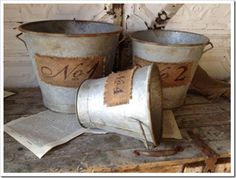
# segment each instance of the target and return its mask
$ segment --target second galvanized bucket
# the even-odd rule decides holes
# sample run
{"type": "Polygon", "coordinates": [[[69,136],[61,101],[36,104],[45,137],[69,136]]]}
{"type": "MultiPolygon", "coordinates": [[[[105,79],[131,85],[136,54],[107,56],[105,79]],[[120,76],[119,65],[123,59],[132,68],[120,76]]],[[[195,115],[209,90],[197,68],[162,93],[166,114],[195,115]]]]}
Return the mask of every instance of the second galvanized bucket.
{"type": "Polygon", "coordinates": [[[118,77],[115,83],[107,83],[108,79],[112,74],[107,77],[99,79],[90,79],[83,82],[78,91],[77,100],[77,111],[78,119],[82,126],[89,128],[99,128],[124,135],[129,136],[145,141],[150,141],[155,145],[159,145],[162,134],[162,91],[160,83],[159,73],[158,69],[155,65],[151,65],[135,70],[133,76],[131,84],[132,91],[128,103],[113,105],[107,105],[115,98],[111,97],[106,100],[107,88],[113,87],[112,93],[119,93],[126,90],[122,87],[119,88],[119,85],[125,85],[127,81],[121,72],[114,74],[118,77]]]}
{"type": "Polygon", "coordinates": [[[149,30],[147,31],[139,31],[132,34],[133,61],[134,65],[141,66],[150,65],[150,63],[155,63],[159,68],[162,82],[163,92],[163,108],[173,108],[181,106],[184,102],[185,97],[199,61],[203,53],[213,48],[212,44],[207,37],[199,34],[192,33],[179,31],[165,30],[149,30]],[[203,49],[208,45],[210,45],[207,49],[203,49]]]}
{"type": "Polygon", "coordinates": [[[23,32],[24,38],[17,37],[24,42],[28,49],[29,54],[33,62],[33,66],[41,89],[44,105],[53,111],[69,113],[76,113],[75,101],[77,89],[83,81],[89,78],[98,78],[107,75],[112,71],[114,58],[118,42],[119,34],[121,31],[121,27],[108,23],[89,21],[65,20],[52,20],[50,21],[42,21],[27,23],[20,26],[19,30],[23,32]]]}

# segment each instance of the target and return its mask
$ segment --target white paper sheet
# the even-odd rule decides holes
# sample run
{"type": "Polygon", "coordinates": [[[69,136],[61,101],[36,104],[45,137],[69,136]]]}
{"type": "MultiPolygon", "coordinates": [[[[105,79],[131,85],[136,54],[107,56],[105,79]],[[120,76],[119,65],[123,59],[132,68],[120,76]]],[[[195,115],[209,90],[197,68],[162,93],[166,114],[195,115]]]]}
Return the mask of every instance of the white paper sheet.
{"type": "MultiPolygon", "coordinates": [[[[46,110],[37,114],[25,117],[22,117],[18,119],[5,124],[4,129],[6,133],[7,133],[35,154],[38,158],[42,158],[48,151],[54,147],[67,142],[76,137],[84,133],[104,134],[108,132],[98,129],[86,129],[81,126],[78,121],[75,114],[68,114],[58,113],[48,110],[46,110]]],[[[170,109],[164,112],[163,121],[163,138],[170,138],[181,139],[182,137],[178,127],[173,113],[170,109]]]]}
{"type": "Polygon", "coordinates": [[[15,93],[8,91],[4,90],[4,98],[8,97],[15,94],[15,93]]]}
{"type": "Polygon", "coordinates": [[[49,110],[33,115],[27,117],[23,117],[5,124],[4,128],[5,132],[6,132],[31,151],[39,158],[46,154],[49,150],[58,145],[65,143],[74,138],[84,133],[91,133],[102,134],[107,133],[98,129],[86,129],[81,126],[78,121],[75,114],[68,114],[58,113],[49,110]]]}

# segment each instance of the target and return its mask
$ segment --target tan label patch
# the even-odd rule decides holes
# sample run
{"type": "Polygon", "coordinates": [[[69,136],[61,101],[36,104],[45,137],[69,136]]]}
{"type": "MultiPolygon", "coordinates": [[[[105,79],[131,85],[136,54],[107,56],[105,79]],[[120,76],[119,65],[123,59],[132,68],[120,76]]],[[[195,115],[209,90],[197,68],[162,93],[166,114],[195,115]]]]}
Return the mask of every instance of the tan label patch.
{"type": "MultiPolygon", "coordinates": [[[[176,63],[159,63],[155,62],[159,69],[162,83],[162,85],[164,88],[177,86],[185,85],[191,82],[192,68],[192,62],[176,63]]],[[[152,64],[151,63],[151,62],[145,60],[136,56],[135,56],[133,60],[133,64],[138,67],[141,67],[152,64]]]]}
{"type": "Polygon", "coordinates": [[[132,80],[134,72],[136,68],[135,66],[135,68],[124,71],[119,72],[110,74],[107,79],[106,82],[105,86],[104,99],[104,104],[106,104],[108,106],[112,106],[129,103],[129,99],[132,98],[132,80]]]}
{"type": "Polygon", "coordinates": [[[68,58],[58,57],[42,56],[37,54],[36,53],[35,58],[40,79],[45,82],[49,84],[66,87],[71,87],[75,88],[79,87],[82,82],[87,79],[91,78],[95,78],[102,77],[104,73],[105,63],[105,57],[100,56],[86,57],[80,57],[68,58]]]}

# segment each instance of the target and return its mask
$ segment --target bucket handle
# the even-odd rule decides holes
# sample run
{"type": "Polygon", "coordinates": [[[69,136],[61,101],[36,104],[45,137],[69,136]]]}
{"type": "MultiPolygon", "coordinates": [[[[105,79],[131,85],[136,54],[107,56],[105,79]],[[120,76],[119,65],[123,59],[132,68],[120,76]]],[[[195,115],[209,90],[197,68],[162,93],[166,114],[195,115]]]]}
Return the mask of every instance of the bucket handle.
{"type": "Polygon", "coordinates": [[[206,45],[206,46],[210,45],[211,46],[206,49],[202,51],[204,52],[202,53],[205,53],[210,50],[214,48],[213,44],[209,41],[206,45]]]}
{"type": "Polygon", "coordinates": [[[21,38],[19,37],[24,33],[20,33],[16,35],[16,38],[20,40],[22,42],[23,42],[27,50],[28,50],[28,48],[25,41],[21,38]]]}
{"type": "Polygon", "coordinates": [[[127,117],[139,123],[140,129],[142,133],[144,140],[143,138],[143,142],[145,146],[148,150],[150,149],[149,146],[146,134],[145,133],[143,126],[145,126],[145,124],[141,121],[137,119],[132,117],[127,117]]]}
{"type": "Polygon", "coordinates": [[[144,139],[144,145],[145,145],[148,150],[149,148],[149,147],[146,134],[145,133],[143,126],[143,123],[140,121],[138,121],[140,126],[140,128],[142,132],[144,139]]]}
{"type": "Polygon", "coordinates": [[[123,35],[122,39],[119,40],[119,44],[123,43],[126,39],[126,37],[127,36],[123,35]]]}

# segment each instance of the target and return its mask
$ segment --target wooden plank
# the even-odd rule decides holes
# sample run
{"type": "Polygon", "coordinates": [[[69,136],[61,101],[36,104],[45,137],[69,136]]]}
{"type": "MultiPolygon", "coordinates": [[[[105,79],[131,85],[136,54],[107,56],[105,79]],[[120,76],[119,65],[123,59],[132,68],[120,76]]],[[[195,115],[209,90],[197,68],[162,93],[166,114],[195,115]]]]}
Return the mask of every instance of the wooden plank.
{"type": "MultiPolygon", "coordinates": [[[[206,141],[214,141],[219,140],[217,141],[224,140],[230,140],[230,126],[228,125],[221,125],[217,126],[206,126],[202,127],[192,128],[191,129],[192,130],[200,136],[200,138],[206,141]]],[[[190,129],[187,129],[183,128],[184,129],[180,129],[182,135],[184,139],[189,140],[191,139],[189,137],[186,131],[190,129]]]]}
{"type": "Polygon", "coordinates": [[[181,108],[175,110],[174,113],[177,118],[177,116],[188,115],[197,115],[204,114],[215,113],[219,113],[227,111],[230,111],[230,104],[228,103],[214,103],[210,104],[202,104],[184,105],[180,107],[181,108]],[[224,106],[225,105],[227,106],[224,106]]]}
{"type": "MultiPolygon", "coordinates": [[[[202,172],[205,165],[204,164],[204,159],[195,158],[197,159],[193,160],[195,159],[186,159],[176,160],[175,162],[171,161],[159,162],[146,163],[133,165],[128,165],[117,167],[119,166],[102,167],[96,166],[98,167],[91,167],[82,171],[83,172],[95,172],[93,173],[100,172],[145,172],[166,173],[172,173],[176,172],[176,173],[180,172],[189,173],[195,172],[193,173],[200,173],[202,172]]],[[[222,171],[226,172],[230,172],[230,163],[226,162],[228,163],[221,163],[216,165],[217,169],[217,171],[222,172],[222,171]]]]}
{"type": "Polygon", "coordinates": [[[203,170],[204,166],[200,165],[201,166],[190,167],[186,166],[188,167],[185,167],[183,172],[186,173],[199,173],[203,172],[203,170]]]}
{"type": "Polygon", "coordinates": [[[229,163],[222,163],[224,164],[220,164],[216,165],[215,173],[216,172],[222,172],[222,173],[226,172],[230,173],[231,171],[231,164],[229,163]]]}
{"type": "Polygon", "coordinates": [[[129,165],[121,167],[108,168],[106,167],[96,167],[90,168],[86,170],[82,171],[85,172],[99,173],[104,172],[123,172],[121,173],[127,172],[152,173],[181,173],[183,168],[183,165],[179,165],[167,166],[159,165],[161,166],[154,165],[150,163],[146,163],[146,164],[133,165],[131,166],[129,165]]]}
{"type": "MultiPolygon", "coordinates": [[[[231,168],[230,159],[229,157],[224,157],[226,158],[219,158],[217,161],[216,165],[215,172],[220,172],[224,173],[225,172],[229,173],[231,172],[231,168]]],[[[183,168],[183,172],[191,172],[198,173],[203,172],[203,170],[205,166],[205,161],[201,161],[199,162],[189,163],[185,164],[183,168]]]]}
{"type": "MultiPolygon", "coordinates": [[[[21,172],[36,172],[40,171],[47,172],[51,169],[58,169],[58,171],[63,171],[71,169],[76,170],[79,166],[81,171],[90,167],[95,167],[99,166],[104,167],[109,167],[113,166],[120,167],[128,165],[137,165],[147,163],[159,163],[164,166],[179,163],[184,158],[189,160],[186,162],[195,162],[204,160],[203,155],[195,148],[189,144],[185,145],[179,144],[185,148],[185,152],[173,156],[156,158],[152,157],[147,157],[135,156],[133,153],[134,149],[145,149],[142,143],[134,139],[114,134],[107,134],[105,135],[101,135],[81,136],[73,140],[68,143],[53,149],[44,157],[40,160],[32,153],[10,137],[5,142],[5,148],[4,152],[5,156],[5,167],[4,165],[5,172],[13,172],[17,170],[21,172]],[[165,164],[164,165],[165,161],[170,161],[165,164]]],[[[224,153],[228,150],[221,150],[222,156],[230,156],[224,153]]],[[[214,141],[211,145],[215,145],[218,141],[214,141]]],[[[172,145],[163,145],[162,148],[165,147],[172,145]]],[[[221,145],[225,145],[225,142],[221,142],[221,145]]],[[[213,148],[217,151],[217,147],[213,148]]],[[[185,164],[185,161],[181,162],[185,164]]]]}
{"type": "Polygon", "coordinates": [[[180,128],[191,128],[202,127],[211,125],[212,126],[217,126],[230,124],[230,112],[221,112],[219,113],[210,113],[203,115],[188,115],[176,116],[176,120],[179,127],[180,128]]]}
{"type": "Polygon", "coordinates": [[[10,121],[18,118],[25,115],[29,115],[38,113],[38,112],[46,110],[46,109],[43,105],[41,93],[39,88],[18,89],[13,89],[9,88],[5,90],[8,90],[16,93],[16,95],[9,97],[4,99],[4,123],[6,123],[10,121]]]}
{"type": "MultiPolygon", "coordinates": [[[[78,137],[63,145],[57,147],[48,152],[42,159],[38,159],[35,155],[8,135],[4,133],[4,172],[79,172],[89,170],[91,171],[91,167],[97,169],[92,171],[98,171],[102,169],[108,170],[135,171],[140,172],[146,171],[150,172],[167,171],[180,171],[183,164],[192,162],[201,161],[205,159],[201,152],[194,146],[186,133],[189,123],[195,119],[195,114],[189,114],[187,114],[178,116],[177,122],[183,122],[182,119],[186,122],[182,126],[181,133],[185,139],[181,140],[166,140],[162,142],[158,148],[162,149],[174,148],[177,144],[183,147],[184,151],[172,156],[164,157],[156,157],[136,156],[132,153],[136,149],[145,149],[145,148],[142,142],[133,138],[110,133],[102,135],[86,134],[78,137]],[[170,169],[166,167],[172,167],[170,169]]],[[[8,122],[11,120],[16,119],[24,115],[34,114],[46,109],[43,105],[40,90],[38,89],[6,89],[10,91],[16,92],[17,94],[4,100],[4,123],[8,122]]],[[[203,140],[214,150],[223,157],[230,157],[230,123],[226,123],[223,125],[215,125],[205,121],[210,125],[201,125],[194,123],[191,128],[194,132],[198,133],[203,140]]],[[[204,111],[202,114],[198,114],[199,118],[199,122],[204,119],[204,111]]],[[[229,113],[225,111],[221,113],[229,113]]],[[[205,119],[210,119],[207,116],[205,119]]],[[[221,171],[223,166],[220,167],[221,171]]],[[[202,104],[197,104],[198,106],[202,104]]]]}
{"type": "Polygon", "coordinates": [[[207,98],[196,94],[190,93],[188,91],[186,98],[187,96],[187,98],[184,103],[184,105],[199,104],[213,103],[212,102],[212,101],[208,99],[207,98]]]}

